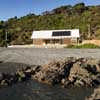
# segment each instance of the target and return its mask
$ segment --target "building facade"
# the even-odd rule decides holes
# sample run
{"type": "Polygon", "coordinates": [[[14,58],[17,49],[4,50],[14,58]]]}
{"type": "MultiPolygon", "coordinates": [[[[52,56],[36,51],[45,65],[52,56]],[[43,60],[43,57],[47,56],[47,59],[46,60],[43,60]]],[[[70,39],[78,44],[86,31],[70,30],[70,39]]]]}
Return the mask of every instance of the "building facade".
{"type": "Polygon", "coordinates": [[[33,31],[31,39],[33,39],[33,44],[36,45],[41,45],[56,44],[64,45],[77,44],[78,42],[78,40],[80,36],[79,31],[79,29],[74,29],[72,30],[47,30],[37,31],[33,31]]]}

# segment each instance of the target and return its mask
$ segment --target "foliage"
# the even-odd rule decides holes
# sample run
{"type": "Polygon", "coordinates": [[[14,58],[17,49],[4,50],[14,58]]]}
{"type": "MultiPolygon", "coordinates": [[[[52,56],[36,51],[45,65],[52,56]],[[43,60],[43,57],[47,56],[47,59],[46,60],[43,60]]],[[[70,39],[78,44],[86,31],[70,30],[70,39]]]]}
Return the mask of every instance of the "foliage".
{"type": "Polygon", "coordinates": [[[95,48],[93,49],[98,48],[100,48],[100,46],[99,46],[92,44],[85,44],[81,45],[70,45],[65,48],[74,48],[78,49],[85,48],[93,48],[91,49],[95,48]]]}
{"type": "Polygon", "coordinates": [[[84,3],[80,3],[73,6],[69,5],[62,6],[54,9],[53,10],[44,12],[40,15],[36,15],[31,13],[27,15],[20,18],[19,18],[16,16],[13,18],[8,19],[8,21],[0,21],[0,46],[3,45],[5,38],[5,32],[8,32],[8,43],[11,44],[27,44],[32,43],[31,37],[32,31],[37,30],[41,30],[64,29],[71,29],[76,28],[80,29],[80,33],[83,39],[93,38],[97,39],[100,38],[100,19],[100,6],[85,6],[85,4],[84,3]],[[88,37],[89,32],[91,33],[91,37],[88,37]]]}

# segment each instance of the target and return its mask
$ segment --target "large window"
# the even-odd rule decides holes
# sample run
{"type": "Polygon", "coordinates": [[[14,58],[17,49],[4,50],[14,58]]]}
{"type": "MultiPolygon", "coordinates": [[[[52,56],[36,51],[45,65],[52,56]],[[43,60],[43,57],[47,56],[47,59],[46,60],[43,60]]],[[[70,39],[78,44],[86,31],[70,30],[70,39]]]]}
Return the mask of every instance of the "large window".
{"type": "Polygon", "coordinates": [[[71,31],[56,31],[54,32],[53,32],[52,36],[71,36],[71,31]]]}

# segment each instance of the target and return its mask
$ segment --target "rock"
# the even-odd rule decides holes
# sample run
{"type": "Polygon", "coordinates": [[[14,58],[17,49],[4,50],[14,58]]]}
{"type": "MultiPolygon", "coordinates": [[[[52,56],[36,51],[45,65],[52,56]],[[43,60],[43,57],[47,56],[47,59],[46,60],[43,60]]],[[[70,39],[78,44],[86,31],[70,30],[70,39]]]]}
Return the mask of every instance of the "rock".
{"type": "Polygon", "coordinates": [[[31,69],[34,70],[32,71],[39,72],[41,68],[40,64],[39,66],[35,66],[31,69]]]}
{"type": "Polygon", "coordinates": [[[97,74],[97,70],[96,65],[92,65],[88,64],[87,65],[85,68],[87,71],[93,74],[97,74]]]}
{"type": "Polygon", "coordinates": [[[0,61],[0,63],[3,63],[3,61],[0,61]]]}
{"type": "Polygon", "coordinates": [[[92,81],[93,85],[96,86],[100,85],[100,75],[99,77],[98,75],[94,77],[92,81]]]}
{"type": "Polygon", "coordinates": [[[0,73],[0,83],[3,79],[3,75],[4,74],[0,73]]]}
{"type": "Polygon", "coordinates": [[[63,85],[64,88],[68,88],[68,87],[72,86],[72,85],[71,81],[68,80],[66,81],[65,82],[63,85]]]}
{"type": "Polygon", "coordinates": [[[18,82],[19,76],[20,75],[16,74],[13,76],[13,82],[14,84],[18,82]]]}
{"type": "Polygon", "coordinates": [[[96,86],[100,85],[100,67],[98,61],[94,59],[81,58],[77,58],[69,57],[68,59],[51,62],[48,64],[41,66],[34,65],[30,67],[31,66],[27,66],[27,67],[17,71],[16,73],[1,73],[0,76],[0,81],[1,85],[11,85],[17,83],[17,82],[21,82],[26,81],[32,78],[33,79],[35,79],[41,82],[53,85],[60,84],[64,87],[77,86],[85,86],[89,87],[96,86]]]}
{"type": "Polygon", "coordinates": [[[1,86],[8,86],[8,82],[7,84],[6,80],[2,80],[1,82],[1,86]]]}
{"type": "Polygon", "coordinates": [[[100,74],[100,64],[96,64],[97,73],[98,71],[100,74]]]}
{"type": "Polygon", "coordinates": [[[42,81],[46,83],[54,85],[57,84],[61,83],[62,79],[66,78],[67,77],[68,77],[71,66],[72,68],[73,63],[74,62],[72,62],[68,60],[69,61],[58,61],[52,62],[48,64],[41,67],[40,71],[36,72],[36,75],[35,73],[34,78],[40,81],[42,81]]]}
{"type": "Polygon", "coordinates": [[[100,100],[100,87],[99,87],[95,89],[94,88],[94,93],[89,97],[86,98],[86,100],[100,100]]]}
{"type": "Polygon", "coordinates": [[[18,80],[21,81],[25,81],[26,79],[25,73],[22,71],[17,71],[18,80]]]}
{"type": "Polygon", "coordinates": [[[84,86],[84,82],[81,80],[76,80],[77,81],[73,84],[76,86],[80,86],[78,87],[83,86],[84,86]]]}
{"type": "Polygon", "coordinates": [[[28,66],[23,70],[28,71],[26,70],[31,70],[31,68],[32,67],[28,66]]]}
{"type": "Polygon", "coordinates": [[[97,63],[96,61],[92,59],[78,58],[77,59],[73,58],[68,58],[67,60],[63,61],[58,61],[50,62],[50,63],[40,67],[34,67],[33,69],[34,73],[33,78],[41,82],[42,82],[54,85],[57,84],[61,84],[66,87],[70,85],[72,86],[76,85],[74,86],[90,86],[88,87],[94,86],[95,83],[97,86],[97,81],[99,84],[99,79],[97,77],[98,74],[96,65],[97,63]]]}
{"type": "Polygon", "coordinates": [[[89,81],[87,77],[89,77],[89,75],[88,71],[81,67],[80,66],[79,62],[78,62],[74,64],[70,71],[70,73],[68,79],[76,85],[78,84],[79,86],[79,84],[82,85],[84,84],[85,86],[88,82],[89,85],[91,83],[90,79],[89,81]]]}
{"type": "Polygon", "coordinates": [[[64,85],[66,81],[67,80],[63,79],[61,80],[61,84],[63,84],[64,85]]]}

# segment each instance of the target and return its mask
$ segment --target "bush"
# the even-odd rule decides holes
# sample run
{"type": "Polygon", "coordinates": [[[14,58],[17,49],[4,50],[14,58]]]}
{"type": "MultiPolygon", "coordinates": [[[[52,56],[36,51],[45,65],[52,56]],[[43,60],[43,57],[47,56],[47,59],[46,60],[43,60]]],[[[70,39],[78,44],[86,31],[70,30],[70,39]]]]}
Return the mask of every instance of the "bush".
{"type": "Polygon", "coordinates": [[[100,48],[100,46],[98,46],[94,44],[85,44],[81,45],[70,45],[65,48],[80,48],[78,49],[83,48],[100,48]]]}

